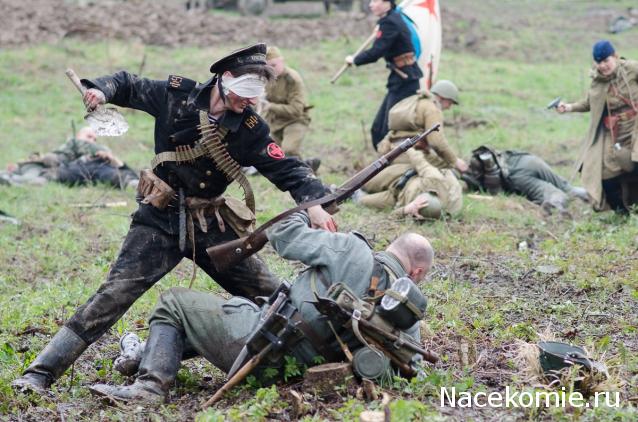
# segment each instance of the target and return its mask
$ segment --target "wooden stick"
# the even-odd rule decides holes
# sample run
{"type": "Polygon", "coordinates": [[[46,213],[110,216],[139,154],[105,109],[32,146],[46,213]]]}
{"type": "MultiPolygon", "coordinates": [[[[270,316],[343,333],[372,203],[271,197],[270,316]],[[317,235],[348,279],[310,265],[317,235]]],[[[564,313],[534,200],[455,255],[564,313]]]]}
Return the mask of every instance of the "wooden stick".
{"type": "MultiPolygon", "coordinates": [[[[375,28],[371,35],[364,42],[356,51],[353,55],[354,58],[370,45],[369,44],[373,41],[376,36],[378,30],[378,26],[375,26],[375,28]]],[[[330,81],[333,85],[339,78],[351,65],[346,62],[335,74],[330,81]]]]}

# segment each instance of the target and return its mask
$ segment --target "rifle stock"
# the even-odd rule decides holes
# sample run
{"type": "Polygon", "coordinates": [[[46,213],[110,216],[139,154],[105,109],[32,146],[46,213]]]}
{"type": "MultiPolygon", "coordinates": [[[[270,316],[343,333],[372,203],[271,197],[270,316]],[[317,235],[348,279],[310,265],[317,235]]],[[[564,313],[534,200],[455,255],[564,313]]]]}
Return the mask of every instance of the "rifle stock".
{"type": "Polygon", "coordinates": [[[257,367],[266,354],[269,352],[272,347],[272,343],[263,348],[258,354],[254,356],[233,376],[220,388],[216,391],[214,395],[210,398],[202,405],[202,409],[205,409],[219,401],[225,393],[237,385],[252,372],[253,369],[257,367]]]}
{"type": "Polygon", "coordinates": [[[338,187],[335,192],[326,195],[318,199],[304,203],[281,213],[262,225],[251,234],[244,237],[207,248],[207,252],[217,271],[222,272],[236,265],[241,261],[262,249],[268,240],[265,231],[268,228],[292,214],[319,205],[326,207],[342,202],[391,163],[397,157],[419,142],[423,140],[431,133],[440,129],[438,122],[426,131],[407,139],[387,153],[379,158],[338,187]]]}

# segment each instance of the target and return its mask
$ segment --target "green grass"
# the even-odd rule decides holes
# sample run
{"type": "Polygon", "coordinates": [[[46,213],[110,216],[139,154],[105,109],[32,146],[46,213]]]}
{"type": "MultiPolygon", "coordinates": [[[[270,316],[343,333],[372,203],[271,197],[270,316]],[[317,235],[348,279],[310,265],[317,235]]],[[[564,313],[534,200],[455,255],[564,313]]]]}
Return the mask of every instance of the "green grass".
{"type": "MultiPolygon", "coordinates": [[[[429,299],[428,315],[423,331],[427,345],[441,354],[442,362],[421,381],[398,381],[387,389],[396,400],[392,406],[397,415],[415,411],[425,420],[435,416],[446,418],[438,406],[438,387],[458,384],[468,390],[502,391],[506,385],[524,389],[508,351],[517,340],[536,341],[538,332],[548,329],[560,339],[606,351],[624,384],[621,409],[555,410],[533,413],[517,410],[446,412],[452,419],[634,420],[637,416],[628,399],[638,395],[637,279],[638,220],[622,221],[609,214],[595,214],[579,202],[570,206],[576,220],[543,219],[538,208],[521,198],[501,196],[490,199],[466,198],[459,219],[425,224],[389,220],[386,214],[345,203],[336,217],[342,231],[360,230],[381,249],[401,231],[416,231],[431,239],[436,250],[436,263],[423,288],[429,299]],[[480,358],[474,367],[461,369],[458,350],[461,341],[468,342],[480,358]],[[558,266],[563,273],[548,276],[536,270],[541,264],[558,266]],[[519,251],[522,240],[530,247],[519,251]]],[[[135,207],[133,192],[116,192],[103,187],[75,188],[52,185],[30,188],[0,187],[0,207],[24,221],[21,226],[0,225],[0,416],[51,419],[58,413],[57,403],[71,403],[63,416],[69,420],[126,419],[173,420],[194,419],[197,403],[208,397],[223,377],[202,359],[187,363],[172,403],[144,414],[138,410],[107,407],[88,395],[86,386],[97,381],[117,383],[124,381],[107,367],[117,353],[116,338],[123,330],[144,329],[146,318],[163,290],[175,285],[187,286],[192,266],[187,260],[139,299],[116,326],[75,364],[73,383],[68,372],[58,383],[55,399],[16,396],[8,386],[68,317],[101,285],[117,253],[135,207]],[[127,201],[127,207],[111,209],[73,207],[80,202],[127,201]]],[[[485,12],[473,1],[449,1],[449,8],[465,8],[478,19],[486,40],[477,52],[445,49],[439,77],[451,79],[461,88],[462,106],[446,113],[446,137],[463,156],[481,144],[537,152],[567,178],[588,124],[588,115],[558,115],[544,108],[556,95],[574,101],[585,94],[591,41],[607,35],[579,20],[594,7],[594,2],[543,1],[503,2],[502,13],[494,13],[495,1],[488,1],[485,12]],[[487,123],[471,129],[458,123],[481,119],[487,123]],[[503,50],[483,50],[500,44],[510,46],[503,50]]],[[[71,39],[58,44],[5,49],[0,52],[0,130],[3,152],[0,165],[20,160],[31,152],[54,149],[70,135],[70,120],[82,125],[83,108],[78,94],[64,76],[65,67],[73,67],[80,76],[97,76],[121,69],[138,70],[143,53],[147,55],[144,76],[162,79],[173,73],[205,81],[209,62],[234,46],[171,49],[120,42],[86,43],[71,39]]],[[[322,157],[321,178],[327,183],[340,183],[375,156],[363,138],[382,97],[387,73],[381,64],[349,70],[334,86],[329,81],[345,54],[357,48],[359,41],[343,39],[285,51],[288,62],[306,78],[312,105],[312,129],[304,145],[304,155],[322,157]]],[[[140,112],[122,110],[131,127],[124,137],[102,140],[133,166],[145,167],[152,156],[152,119],[140,112]]],[[[255,391],[241,390],[221,405],[238,417],[255,417],[277,408],[275,394],[261,393],[265,401],[253,400],[255,391]]],[[[257,197],[260,224],[294,203],[262,178],[251,178],[257,197]]],[[[363,403],[343,393],[343,401],[328,404],[324,412],[307,419],[356,419],[361,409],[379,410],[379,403],[363,403]]],[[[298,267],[278,259],[270,249],[263,253],[271,269],[282,278],[292,279],[298,267]]],[[[638,59],[638,30],[613,37],[625,56],[638,59]]],[[[194,285],[201,290],[221,291],[201,270],[194,285]]],[[[604,7],[620,10],[632,2],[605,2],[604,7]]]]}

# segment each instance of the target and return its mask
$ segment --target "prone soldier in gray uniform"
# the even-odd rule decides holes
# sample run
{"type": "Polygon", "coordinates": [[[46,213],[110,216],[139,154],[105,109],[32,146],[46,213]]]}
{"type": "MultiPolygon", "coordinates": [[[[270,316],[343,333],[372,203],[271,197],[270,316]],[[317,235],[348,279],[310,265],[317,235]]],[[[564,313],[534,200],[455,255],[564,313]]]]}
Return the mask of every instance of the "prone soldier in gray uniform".
{"type": "MultiPolygon", "coordinates": [[[[142,294],[176,266],[185,257],[191,259],[230,294],[251,298],[272,293],[279,283],[256,254],[224,272],[217,272],[205,248],[234,239],[254,225],[254,198],[250,186],[241,174],[241,166],[254,166],[282,191],[289,191],[298,203],[325,196],[326,189],[307,165],[294,158],[287,158],[269,135],[269,126],[252,110],[273,71],[266,64],[266,44],[258,44],[235,52],[215,62],[211,67],[212,79],[202,84],[173,74],[166,80],[150,80],[122,71],[112,75],[82,82],[88,89],[83,99],[90,109],[106,102],[145,111],[155,118],[155,157],[152,162],[153,170],[143,170],[138,187],[139,208],[133,215],[130,229],[106,280],[86,303],[80,307],[26,370],[24,375],[12,383],[15,388],[42,392],[60,377],[90,344],[102,336],[142,294]],[[246,204],[221,196],[234,178],[244,189],[246,204]]],[[[307,209],[314,226],[334,231],[336,227],[330,215],[319,206],[307,209]]]]}
{"type": "Polygon", "coordinates": [[[506,151],[500,152],[485,146],[481,146],[473,151],[468,172],[462,173],[462,178],[471,190],[482,190],[494,195],[502,192],[518,194],[541,206],[546,213],[550,214],[554,209],[563,214],[567,213],[567,204],[569,197],[577,197],[587,203],[588,199],[587,192],[581,187],[574,187],[566,180],[552,171],[551,167],[540,157],[526,152],[514,151],[506,151]]]}
{"type": "MultiPolygon", "coordinates": [[[[284,354],[291,355],[301,364],[316,365],[316,356],[322,356],[328,362],[341,361],[346,350],[354,352],[353,368],[357,369],[356,360],[364,341],[347,325],[338,325],[331,315],[323,315],[324,309],[315,304],[319,298],[334,298],[337,303],[363,303],[359,323],[376,320],[369,314],[378,315],[397,329],[403,342],[420,343],[419,321],[425,315],[426,300],[416,284],[423,280],[433,262],[433,250],[427,239],[415,233],[404,234],[391,243],[385,251],[374,253],[365,239],[357,233],[335,233],[309,228],[310,220],[305,213],[297,213],[267,230],[268,241],[282,258],[299,261],[308,266],[291,285],[286,303],[269,314],[282,318],[296,328],[285,338],[286,330],[273,330],[268,316],[269,304],[261,306],[240,296],[226,300],[219,296],[182,288],[172,288],[164,293],[150,318],[150,330],[135,383],[129,386],[94,385],[90,388],[93,393],[115,399],[157,402],[163,401],[184,357],[201,355],[224,372],[236,372],[236,360],[246,345],[250,353],[239,360],[245,362],[255,353],[263,349],[263,342],[257,347],[251,347],[253,337],[265,329],[271,333],[268,340],[278,344],[277,332],[283,341],[283,347],[267,356],[268,366],[280,366],[284,354]],[[391,311],[393,301],[405,304],[400,313],[391,311]]],[[[422,356],[409,351],[405,356],[406,363],[401,369],[409,369],[417,366],[422,356]]],[[[379,349],[375,348],[366,355],[366,364],[379,349]]],[[[354,326],[356,318],[354,310],[347,318],[354,326]]],[[[273,298],[267,302],[275,307],[273,298]]]]}

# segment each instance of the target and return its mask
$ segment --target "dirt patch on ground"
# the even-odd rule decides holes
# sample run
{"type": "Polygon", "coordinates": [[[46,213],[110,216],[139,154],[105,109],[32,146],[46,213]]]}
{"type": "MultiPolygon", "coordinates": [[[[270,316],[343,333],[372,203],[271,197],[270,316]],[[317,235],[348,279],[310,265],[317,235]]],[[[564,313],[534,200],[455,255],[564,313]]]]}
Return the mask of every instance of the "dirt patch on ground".
{"type": "MultiPolygon", "coordinates": [[[[76,2],[60,0],[35,0],[27,2],[0,1],[0,47],[12,47],[38,43],[55,43],[67,37],[77,37],[89,41],[106,39],[135,40],[146,44],[172,47],[181,46],[209,46],[219,44],[246,44],[258,41],[273,43],[285,48],[292,48],[327,40],[350,38],[362,39],[374,28],[376,19],[372,14],[338,12],[302,17],[253,17],[218,11],[186,10],[179,1],[132,0],[128,1],[104,0],[79,7],[76,2]]],[[[592,28],[597,32],[605,31],[610,20],[624,12],[621,8],[601,7],[556,7],[538,10],[533,4],[521,4],[514,8],[495,0],[476,2],[468,0],[450,0],[441,7],[444,50],[470,53],[484,57],[503,57],[525,61],[550,60],[563,57],[567,52],[554,49],[551,40],[567,38],[574,41],[570,45],[590,45],[592,28]],[[550,45],[539,43],[535,34],[543,32],[550,45]]],[[[282,11],[296,3],[277,4],[282,11]]],[[[638,30],[634,30],[629,37],[638,39],[638,30]]]]}
{"type": "Polygon", "coordinates": [[[2,0],[0,4],[0,46],[4,47],[40,43],[55,43],[67,37],[79,37],[86,40],[114,39],[127,40],[138,40],[146,44],[169,46],[187,45],[202,46],[231,43],[244,44],[260,41],[277,44],[283,47],[292,47],[319,41],[348,37],[359,37],[369,33],[374,24],[373,18],[354,18],[345,14],[335,14],[326,19],[312,18],[287,18],[284,25],[267,18],[235,16],[227,13],[220,14],[211,12],[187,11],[176,4],[166,5],[154,1],[112,2],[104,1],[94,5],[79,7],[60,0],[37,0],[19,3],[2,0]]]}

